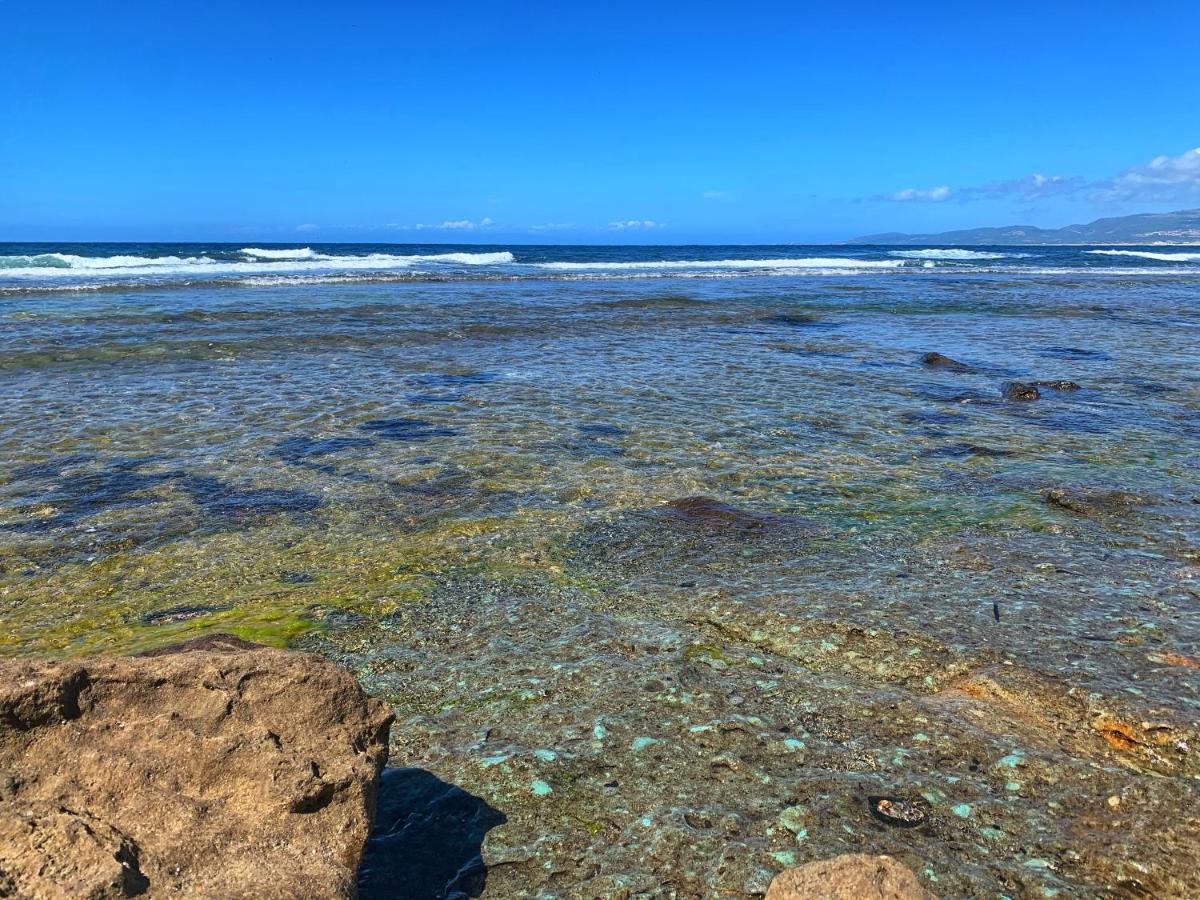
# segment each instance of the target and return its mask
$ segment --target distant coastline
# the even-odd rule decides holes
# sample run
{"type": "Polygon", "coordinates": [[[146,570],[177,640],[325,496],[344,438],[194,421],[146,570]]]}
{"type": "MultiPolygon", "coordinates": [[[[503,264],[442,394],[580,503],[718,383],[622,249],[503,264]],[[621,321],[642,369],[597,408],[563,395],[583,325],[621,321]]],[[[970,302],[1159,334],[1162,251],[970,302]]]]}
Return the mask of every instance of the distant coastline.
{"type": "Polygon", "coordinates": [[[890,232],[863,236],[843,243],[852,244],[920,246],[945,243],[963,246],[985,245],[990,246],[1195,246],[1200,244],[1200,208],[1162,213],[1153,213],[1098,219],[1090,223],[1070,225],[1057,229],[1047,229],[1026,225],[975,228],[935,233],[913,234],[890,232]]]}

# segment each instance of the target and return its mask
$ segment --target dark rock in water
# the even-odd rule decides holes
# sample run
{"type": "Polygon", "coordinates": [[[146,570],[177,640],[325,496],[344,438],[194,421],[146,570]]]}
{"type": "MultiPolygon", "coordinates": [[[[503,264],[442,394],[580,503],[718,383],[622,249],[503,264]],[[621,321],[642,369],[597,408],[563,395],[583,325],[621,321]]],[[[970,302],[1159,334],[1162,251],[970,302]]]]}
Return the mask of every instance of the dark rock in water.
{"type": "Polygon", "coordinates": [[[579,426],[579,431],[585,435],[597,437],[622,437],[628,434],[627,430],[614,425],[602,423],[593,423],[579,426]]]}
{"type": "Polygon", "coordinates": [[[952,458],[983,457],[996,458],[1013,456],[1012,451],[965,443],[958,443],[924,451],[919,455],[930,458],[952,458]]]}
{"type": "Polygon", "coordinates": [[[927,425],[956,425],[961,424],[966,420],[962,414],[946,412],[941,410],[918,410],[902,412],[899,416],[899,420],[905,423],[927,425]]]}
{"type": "Polygon", "coordinates": [[[1040,347],[1038,351],[1043,355],[1059,359],[1080,360],[1090,359],[1095,360],[1112,360],[1111,356],[1104,352],[1078,348],[1059,346],[1040,347]]]}
{"type": "Polygon", "coordinates": [[[1040,393],[1034,384],[1013,381],[1003,384],[1001,390],[1002,395],[1006,400],[1017,401],[1031,401],[1039,399],[1040,393]]]}
{"type": "Polygon", "coordinates": [[[583,457],[607,457],[614,458],[626,455],[626,450],[622,447],[597,438],[564,442],[558,447],[576,456],[583,457]]]}
{"type": "Polygon", "coordinates": [[[757,532],[772,529],[801,526],[808,523],[796,516],[762,513],[742,509],[709,497],[693,496],[670,501],[658,510],[660,515],[674,522],[695,528],[757,532]]]}
{"type": "Polygon", "coordinates": [[[71,468],[85,465],[95,457],[88,454],[67,454],[40,461],[19,466],[13,472],[12,479],[17,480],[55,478],[71,468]]]}
{"type": "Polygon", "coordinates": [[[1170,386],[1166,384],[1145,379],[1135,378],[1127,378],[1125,384],[1134,391],[1140,394],[1151,395],[1177,392],[1177,388],[1170,386]]]}
{"type": "Polygon", "coordinates": [[[469,399],[466,394],[423,392],[409,394],[405,397],[409,402],[417,404],[428,404],[459,403],[467,401],[469,399]]]}
{"type": "Polygon", "coordinates": [[[779,873],[770,884],[765,900],[936,900],[933,894],[927,891],[912,870],[888,855],[845,854],[829,859],[816,861],[779,873]]]}
{"type": "Polygon", "coordinates": [[[0,525],[0,531],[37,533],[74,525],[89,517],[112,509],[137,507],[160,502],[163,498],[155,493],[155,489],[181,477],[181,473],[173,471],[147,473],[138,470],[153,460],[128,459],[110,461],[107,468],[96,471],[69,471],[68,464],[56,470],[56,464],[41,464],[32,480],[53,479],[28,495],[31,505],[49,506],[55,511],[53,515],[0,525]]]}
{"type": "Polygon", "coordinates": [[[0,895],[29,898],[196,897],[339,900],[353,895],[357,868],[369,832],[379,774],[387,759],[391,710],[381,701],[367,698],[351,676],[317,656],[257,647],[228,635],[211,637],[140,657],[102,657],[63,661],[12,660],[0,663],[0,771],[9,776],[0,779],[0,895]]]}
{"type": "Polygon", "coordinates": [[[154,625],[186,621],[229,608],[227,606],[211,605],[180,605],[147,613],[141,616],[142,623],[148,625],[154,625]]]}
{"type": "Polygon", "coordinates": [[[215,517],[239,520],[255,520],[282,513],[308,512],[317,509],[322,503],[317,496],[302,491],[265,489],[253,489],[241,491],[231,491],[201,502],[205,512],[215,517]]]}
{"type": "Polygon", "coordinates": [[[1048,505],[1080,515],[1087,516],[1107,515],[1127,513],[1147,502],[1141,496],[1127,491],[1107,489],[1069,489],[1056,488],[1043,491],[1042,496],[1048,505]]]}
{"type": "Polygon", "coordinates": [[[470,385],[478,385],[490,383],[498,379],[498,373],[475,371],[452,373],[432,373],[420,376],[412,380],[415,384],[428,387],[450,387],[470,385]]]}
{"type": "Polygon", "coordinates": [[[482,857],[482,840],[489,830],[508,821],[503,814],[482,800],[422,769],[384,769],[381,780],[374,826],[364,854],[358,880],[358,900],[394,900],[398,898],[425,898],[478,897],[484,891],[486,872],[482,857]]]}
{"type": "Polygon", "coordinates": [[[180,485],[197,505],[210,515],[237,519],[242,518],[255,518],[283,512],[308,512],[321,506],[320,497],[303,491],[280,489],[242,489],[210,476],[188,475],[180,477],[180,485]]]}
{"type": "Polygon", "coordinates": [[[456,432],[452,429],[435,425],[425,420],[412,418],[393,418],[391,419],[375,419],[366,421],[359,426],[360,430],[369,432],[382,439],[417,442],[436,437],[454,436],[456,432]]]}
{"type": "Polygon", "coordinates": [[[810,314],[796,313],[786,313],[765,317],[761,321],[766,324],[795,328],[831,328],[838,327],[836,323],[828,322],[810,314]]]}
{"type": "Polygon", "coordinates": [[[347,450],[373,446],[373,442],[366,438],[336,437],[332,438],[316,439],[303,436],[297,436],[283,441],[276,445],[272,451],[272,455],[289,463],[300,464],[312,458],[321,457],[347,450]]]}
{"type": "Polygon", "coordinates": [[[937,352],[930,352],[923,355],[920,361],[926,367],[939,369],[956,372],[967,372],[971,371],[971,366],[937,352]]]}
{"type": "Polygon", "coordinates": [[[1031,383],[1036,387],[1068,392],[1080,390],[1080,385],[1075,382],[1067,380],[1040,380],[1031,383]]]}
{"type": "Polygon", "coordinates": [[[868,800],[868,806],[873,816],[887,825],[907,828],[919,826],[927,820],[928,814],[925,801],[882,796],[870,796],[868,800]]]}

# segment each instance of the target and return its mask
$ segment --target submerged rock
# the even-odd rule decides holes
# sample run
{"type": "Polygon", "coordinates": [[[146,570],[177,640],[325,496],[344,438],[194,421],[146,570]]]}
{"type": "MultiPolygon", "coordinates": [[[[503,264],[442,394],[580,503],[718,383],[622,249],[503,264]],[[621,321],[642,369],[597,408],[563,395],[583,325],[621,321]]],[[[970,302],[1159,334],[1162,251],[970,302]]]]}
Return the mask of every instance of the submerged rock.
{"type": "Polygon", "coordinates": [[[259,647],[229,636],[213,636],[137,658],[100,657],[63,661],[5,661],[0,672],[0,895],[26,897],[212,896],[226,898],[339,898],[353,896],[357,867],[370,829],[380,771],[386,761],[391,711],[380,701],[367,698],[350,675],[316,656],[259,647]]]}
{"type": "Polygon", "coordinates": [[[1036,385],[1032,383],[1018,382],[1014,381],[1003,384],[1001,390],[1002,395],[1006,400],[1017,401],[1031,401],[1039,399],[1040,393],[1036,385]]]}
{"type": "Polygon", "coordinates": [[[921,358],[921,364],[927,367],[940,369],[957,372],[967,372],[971,371],[971,366],[937,352],[930,352],[925,354],[921,358]]]}
{"type": "Polygon", "coordinates": [[[1145,503],[1144,498],[1131,492],[1120,490],[1087,488],[1075,489],[1054,488],[1043,491],[1042,497],[1048,505],[1080,515],[1091,516],[1126,513],[1145,503]]]}
{"type": "Polygon", "coordinates": [[[766,900],[934,900],[934,896],[925,889],[911,870],[888,855],[846,854],[831,859],[815,861],[780,873],[772,882],[766,894],[766,900]]]}
{"type": "Polygon", "coordinates": [[[977,457],[996,458],[1009,457],[1013,455],[1013,451],[966,443],[957,443],[921,451],[920,456],[930,458],[958,458],[977,457]]]}
{"type": "Polygon", "coordinates": [[[830,328],[837,327],[835,323],[831,323],[807,313],[785,313],[762,318],[762,323],[792,328],[830,328]]]}
{"type": "Polygon", "coordinates": [[[1062,346],[1050,346],[1038,348],[1038,352],[1046,356],[1062,359],[1075,360],[1109,360],[1113,359],[1108,353],[1091,349],[1062,346]]]}
{"type": "Polygon", "coordinates": [[[692,496],[669,501],[659,510],[662,516],[672,521],[692,527],[722,530],[757,531],[806,524],[799,517],[758,512],[737,507],[709,497],[701,496],[692,496]]]}
{"type": "Polygon", "coordinates": [[[1032,383],[1035,388],[1045,388],[1060,391],[1068,392],[1080,390],[1081,386],[1075,382],[1067,380],[1040,380],[1032,383]]]}

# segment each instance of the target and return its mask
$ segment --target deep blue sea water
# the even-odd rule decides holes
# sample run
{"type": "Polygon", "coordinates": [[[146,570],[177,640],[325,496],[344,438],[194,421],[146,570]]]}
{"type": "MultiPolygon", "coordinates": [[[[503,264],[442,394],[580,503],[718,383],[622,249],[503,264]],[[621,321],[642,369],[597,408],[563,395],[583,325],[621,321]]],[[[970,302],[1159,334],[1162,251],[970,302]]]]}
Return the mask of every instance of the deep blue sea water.
{"type": "Polygon", "coordinates": [[[1132,791],[1121,841],[1168,821],[1183,836],[1196,766],[1185,750],[1200,706],[1200,301],[1200,250],[1182,247],[604,247],[160,244],[0,245],[0,653],[17,654],[130,650],[215,630],[308,647],[340,659],[399,711],[397,758],[484,795],[530,846],[552,826],[576,843],[582,869],[630,873],[674,840],[691,855],[644,872],[693,868],[735,897],[797,853],[793,831],[806,816],[804,854],[863,849],[916,854],[954,895],[1121,892],[1125,877],[1172,895],[1172,854],[1187,853],[1187,840],[1114,844],[1090,824],[1116,792],[1132,791]],[[862,793],[919,795],[948,809],[937,828],[886,832],[854,798],[862,793]],[[553,787],[554,805],[525,810],[533,777],[553,787]],[[742,836],[683,824],[677,806],[697,822],[741,822],[742,836]],[[1004,384],[1043,383],[1035,401],[1006,400],[1004,384]],[[1137,742],[1109,729],[1102,712],[1136,724],[1137,742]],[[923,365],[929,351],[953,357],[961,367],[923,365]],[[796,787],[797,747],[809,787],[796,787]],[[719,863],[738,840],[737,864],[719,863]]]}

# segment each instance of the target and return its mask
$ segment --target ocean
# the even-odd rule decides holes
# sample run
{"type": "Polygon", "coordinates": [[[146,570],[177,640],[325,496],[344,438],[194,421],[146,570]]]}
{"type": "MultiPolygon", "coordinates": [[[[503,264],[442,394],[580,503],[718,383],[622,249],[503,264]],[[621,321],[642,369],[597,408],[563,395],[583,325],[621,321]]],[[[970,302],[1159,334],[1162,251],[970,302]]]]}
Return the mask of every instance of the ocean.
{"type": "Polygon", "coordinates": [[[350,667],[368,690],[396,705],[392,764],[425,767],[502,811],[513,839],[493,855],[535,861],[536,884],[517,884],[501,865],[488,878],[495,896],[547,895],[595,877],[596,897],[648,889],[671,870],[679,888],[753,897],[782,865],[851,850],[902,855],[954,896],[1088,894],[1104,889],[1171,895],[1174,857],[1196,849],[1200,631],[1200,248],[776,246],[635,247],[156,244],[3,244],[0,263],[0,652],[19,655],[133,651],[215,630],[319,652],[350,667]],[[865,796],[911,797],[928,811],[923,828],[893,829],[867,814],[865,796]],[[1007,391],[1012,382],[1036,387],[1037,400],[1007,391]]]}

